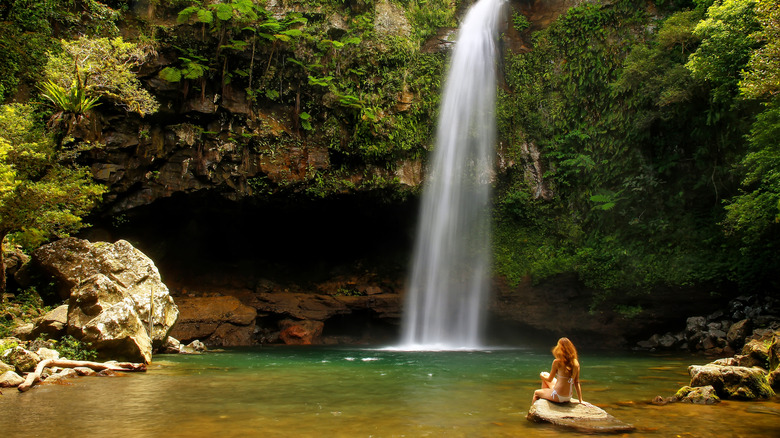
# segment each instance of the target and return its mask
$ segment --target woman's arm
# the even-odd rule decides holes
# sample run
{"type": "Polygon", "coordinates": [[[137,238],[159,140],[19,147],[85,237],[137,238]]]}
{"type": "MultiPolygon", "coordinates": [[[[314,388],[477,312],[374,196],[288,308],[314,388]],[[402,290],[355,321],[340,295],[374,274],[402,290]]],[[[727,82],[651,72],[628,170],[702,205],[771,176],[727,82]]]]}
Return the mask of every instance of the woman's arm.
{"type": "Polygon", "coordinates": [[[540,377],[545,381],[549,383],[550,382],[552,382],[556,375],[556,374],[558,367],[558,359],[556,359],[552,362],[551,371],[549,374],[543,373],[545,372],[540,373],[540,377]]]}

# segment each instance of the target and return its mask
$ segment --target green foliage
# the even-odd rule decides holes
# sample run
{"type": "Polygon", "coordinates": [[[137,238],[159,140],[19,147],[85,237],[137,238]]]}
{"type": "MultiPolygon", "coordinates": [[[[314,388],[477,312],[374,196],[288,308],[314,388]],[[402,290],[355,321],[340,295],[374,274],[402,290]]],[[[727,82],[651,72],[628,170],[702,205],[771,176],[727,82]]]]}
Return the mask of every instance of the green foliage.
{"type": "Polygon", "coordinates": [[[56,344],[54,349],[59,352],[61,357],[67,358],[72,360],[91,361],[97,358],[97,353],[91,346],[76,339],[69,335],[65,335],[56,344]]]}
{"type": "Polygon", "coordinates": [[[515,12],[512,16],[512,23],[514,28],[519,32],[521,32],[530,27],[530,23],[526,17],[522,13],[515,12]]]}
{"type": "Polygon", "coordinates": [[[72,41],[61,40],[63,51],[51,57],[46,65],[46,77],[53,83],[65,89],[72,88],[72,84],[81,83],[84,95],[104,97],[127,110],[144,116],[155,112],[159,105],[154,97],[142,87],[133,70],[143,64],[149,55],[151,48],[124,41],[121,37],[111,39],[83,37],[72,41]]]}
{"type": "Polygon", "coordinates": [[[50,101],[55,107],[57,111],[79,115],[86,114],[94,108],[99,105],[97,96],[88,96],[80,79],[77,78],[68,90],[48,80],[42,84],[42,96],[50,101]]]}
{"type": "Polygon", "coordinates": [[[770,96],[777,97],[780,93],[780,53],[780,9],[774,0],[757,0],[755,11],[757,20],[760,24],[760,29],[750,35],[763,45],[751,53],[747,68],[743,73],[743,78],[739,84],[742,93],[748,97],[755,98],[770,96]]]}
{"type": "Polygon", "coordinates": [[[105,188],[93,183],[89,169],[70,165],[59,161],[60,154],[56,151],[53,143],[37,122],[30,106],[14,104],[0,106],[0,195],[0,241],[7,236],[29,247],[34,247],[52,236],[62,237],[84,226],[81,218],[88,213],[99,200],[105,188]]]}

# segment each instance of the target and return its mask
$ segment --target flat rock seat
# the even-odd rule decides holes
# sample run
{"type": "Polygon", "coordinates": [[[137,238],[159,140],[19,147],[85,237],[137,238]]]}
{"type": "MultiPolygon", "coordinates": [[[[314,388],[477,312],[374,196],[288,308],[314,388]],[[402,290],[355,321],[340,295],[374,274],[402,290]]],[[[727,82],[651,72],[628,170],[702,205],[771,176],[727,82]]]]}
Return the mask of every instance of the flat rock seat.
{"type": "Polygon", "coordinates": [[[592,405],[585,405],[578,403],[554,403],[544,399],[539,399],[530,408],[527,417],[529,421],[540,423],[544,422],[563,427],[574,429],[580,432],[591,433],[608,433],[629,432],[635,429],[633,425],[622,422],[602,409],[592,405]]]}

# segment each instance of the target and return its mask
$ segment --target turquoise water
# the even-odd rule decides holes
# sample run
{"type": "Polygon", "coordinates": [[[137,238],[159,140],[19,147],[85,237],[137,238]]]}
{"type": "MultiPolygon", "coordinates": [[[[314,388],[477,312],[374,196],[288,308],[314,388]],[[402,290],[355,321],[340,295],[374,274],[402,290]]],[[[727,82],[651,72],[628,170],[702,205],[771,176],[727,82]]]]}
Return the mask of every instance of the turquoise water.
{"type": "MultiPolygon", "coordinates": [[[[525,419],[539,371],[548,370],[552,358],[548,351],[509,349],[451,352],[403,352],[372,349],[278,346],[213,352],[198,356],[157,356],[147,372],[112,378],[75,378],[69,386],[42,385],[23,395],[7,388],[0,398],[1,436],[57,436],[198,437],[222,436],[305,437],[436,437],[551,436],[561,432],[546,425],[532,424],[525,419]]],[[[707,362],[703,357],[581,354],[584,399],[604,408],[618,418],[639,427],[631,436],[730,436],[763,437],[780,435],[780,403],[773,401],[753,403],[727,402],[714,406],[670,405],[657,407],[646,403],[657,395],[669,395],[688,382],[687,365],[707,362]]]]}

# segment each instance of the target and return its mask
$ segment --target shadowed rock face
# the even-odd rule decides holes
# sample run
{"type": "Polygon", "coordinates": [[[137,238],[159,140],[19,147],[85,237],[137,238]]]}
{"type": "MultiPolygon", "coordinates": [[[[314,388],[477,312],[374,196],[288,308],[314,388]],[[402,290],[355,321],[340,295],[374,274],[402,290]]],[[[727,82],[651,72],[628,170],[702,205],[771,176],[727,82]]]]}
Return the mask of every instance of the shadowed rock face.
{"type": "Polygon", "coordinates": [[[540,398],[532,405],[527,415],[529,421],[540,423],[544,422],[586,433],[616,433],[633,431],[635,427],[619,420],[602,409],[592,405],[585,405],[578,403],[554,403],[540,398]]]}

